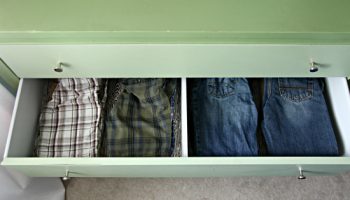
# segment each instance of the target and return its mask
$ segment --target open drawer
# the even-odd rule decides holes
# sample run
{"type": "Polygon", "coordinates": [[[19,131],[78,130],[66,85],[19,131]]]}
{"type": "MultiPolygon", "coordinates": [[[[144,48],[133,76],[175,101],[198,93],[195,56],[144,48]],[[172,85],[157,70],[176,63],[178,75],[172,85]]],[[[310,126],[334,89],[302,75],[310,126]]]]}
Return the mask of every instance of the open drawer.
{"type": "Polygon", "coordinates": [[[190,177],[247,176],[292,175],[299,176],[300,170],[304,171],[304,175],[324,175],[338,173],[350,170],[350,96],[345,78],[326,78],[327,91],[329,99],[330,111],[335,122],[335,130],[337,130],[340,149],[342,156],[336,157],[188,157],[187,148],[187,117],[186,78],[182,78],[181,84],[182,138],[182,157],[123,158],[113,157],[79,158],[42,158],[32,157],[33,153],[33,147],[37,132],[37,125],[40,112],[42,93],[44,81],[40,79],[21,79],[16,101],[4,158],[2,165],[15,169],[30,176],[47,177],[62,177],[66,176],[75,177],[190,177]]]}

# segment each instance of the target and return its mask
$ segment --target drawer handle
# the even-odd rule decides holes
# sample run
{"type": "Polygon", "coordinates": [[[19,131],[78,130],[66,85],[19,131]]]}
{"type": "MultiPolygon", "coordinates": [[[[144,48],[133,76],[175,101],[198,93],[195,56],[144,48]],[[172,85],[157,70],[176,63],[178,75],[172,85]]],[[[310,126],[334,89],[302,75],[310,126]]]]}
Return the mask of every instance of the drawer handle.
{"type": "Polygon", "coordinates": [[[67,168],[65,174],[62,178],[63,181],[66,181],[70,179],[69,175],[69,171],[67,168]]]}
{"type": "Polygon", "coordinates": [[[306,178],[303,173],[305,171],[301,168],[303,167],[298,167],[299,171],[298,181],[299,180],[305,180],[306,178]]]}
{"type": "Polygon", "coordinates": [[[318,70],[318,66],[319,64],[315,62],[311,59],[310,62],[310,69],[309,69],[311,73],[317,72],[318,70]]]}
{"type": "Polygon", "coordinates": [[[62,69],[63,63],[62,62],[58,62],[54,68],[54,71],[59,73],[63,72],[63,67],[62,69]]]}

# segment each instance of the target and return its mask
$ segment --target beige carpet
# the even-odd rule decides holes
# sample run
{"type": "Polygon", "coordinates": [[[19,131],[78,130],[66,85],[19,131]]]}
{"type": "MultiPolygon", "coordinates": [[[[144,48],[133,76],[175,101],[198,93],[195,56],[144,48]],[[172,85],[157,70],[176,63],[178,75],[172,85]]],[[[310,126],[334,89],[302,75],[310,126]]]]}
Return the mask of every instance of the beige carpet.
{"type": "Polygon", "coordinates": [[[258,200],[283,199],[302,199],[311,200],[315,199],[340,200],[350,199],[350,173],[334,176],[310,177],[306,180],[301,181],[296,179],[296,177],[246,177],[224,178],[173,178],[169,179],[153,178],[136,178],[132,179],[120,178],[75,178],[71,179],[67,187],[67,200],[91,200],[95,199],[108,200],[122,200],[126,199],[137,200],[177,200],[181,199],[196,200],[204,200],[237,199],[241,200],[248,199],[258,200]]]}

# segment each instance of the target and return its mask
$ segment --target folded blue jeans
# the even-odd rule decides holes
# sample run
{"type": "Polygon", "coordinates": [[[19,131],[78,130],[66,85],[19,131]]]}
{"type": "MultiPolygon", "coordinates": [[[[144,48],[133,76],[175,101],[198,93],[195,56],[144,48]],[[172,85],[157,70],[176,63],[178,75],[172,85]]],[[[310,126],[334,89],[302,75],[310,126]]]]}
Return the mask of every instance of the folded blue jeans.
{"type": "Polygon", "coordinates": [[[257,122],[257,110],[253,101],[247,79],[243,78],[205,78],[201,79],[193,79],[193,83],[191,93],[192,97],[191,99],[193,122],[193,126],[195,137],[195,154],[198,156],[256,156],[258,153],[258,148],[256,136],[257,122]]]}
{"type": "Polygon", "coordinates": [[[268,154],[276,156],[333,156],[338,155],[338,148],[327,106],[323,93],[323,84],[322,79],[310,78],[271,78],[265,80],[265,85],[262,129],[266,141],[268,154]]]}

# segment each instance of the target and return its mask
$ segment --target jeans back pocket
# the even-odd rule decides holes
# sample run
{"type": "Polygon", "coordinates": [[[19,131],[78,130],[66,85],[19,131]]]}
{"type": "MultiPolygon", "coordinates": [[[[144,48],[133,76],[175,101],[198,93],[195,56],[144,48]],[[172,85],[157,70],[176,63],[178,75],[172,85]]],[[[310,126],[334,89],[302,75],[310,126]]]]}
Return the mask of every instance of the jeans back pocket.
{"type": "Polygon", "coordinates": [[[207,86],[208,94],[215,97],[220,98],[222,98],[230,96],[234,94],[237,81],[237,78],[208,78],[207,81],[207,86]]]}
{"type": "Polygon", "coordinates": [[[306,78],[279,78],[278,80],[278,84],[280,96],[287,100],[294,102],[300,102],[311,99],[313,95],[313,93],[314,79],[306,78]]]}

